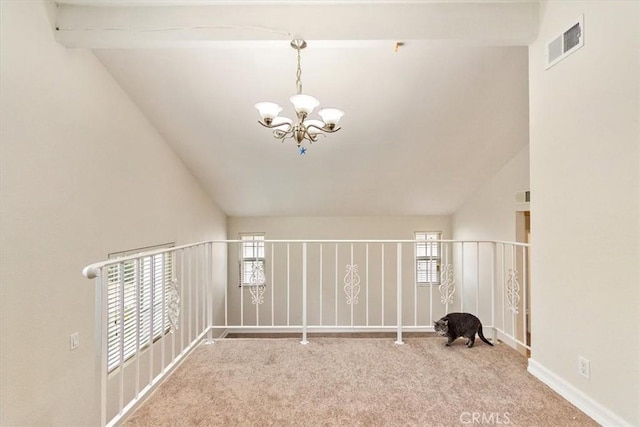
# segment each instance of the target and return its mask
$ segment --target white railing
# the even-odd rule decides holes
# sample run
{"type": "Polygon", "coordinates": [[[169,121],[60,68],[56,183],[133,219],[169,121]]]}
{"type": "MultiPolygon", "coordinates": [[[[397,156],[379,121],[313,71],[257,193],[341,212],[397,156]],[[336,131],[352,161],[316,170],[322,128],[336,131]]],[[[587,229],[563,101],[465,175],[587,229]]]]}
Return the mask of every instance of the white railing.
{"type": "Polygon", "coordinates": [[[433,332],[433,322],[451,311],[475,313],[481,320],[487,337],[500,340],[523,352],[529,349],[528,326],[528,281],[526,268],[530,249],[527,244],[495,241],[429,241],[430,249],[422,259],[428,270],[416,272],[416,247],[426,241],[392,240],[272,240],[260,241],[264,248],[243,287],[240,280],[241,250],[246,239],[207,242],[153,251],[89,265],[83,272],[86,277],[95,279],[97,290],[96,308],[97,374],[101,399],[101,425],[114,425],[128,413],[202,340],[222,337],[232,332],[299,332],[303,344],[309,343],[309,334],[324,332],[394,332],[396,344],[403,344],[403,332],[433,332]],[[151,274],[145,272],[143,265],[151,265],[151,274]],[[161,273],[153,274],[155,269],[165,268],[161,273]],[[141,331],[149,331],[141,341],[141,331]]]}

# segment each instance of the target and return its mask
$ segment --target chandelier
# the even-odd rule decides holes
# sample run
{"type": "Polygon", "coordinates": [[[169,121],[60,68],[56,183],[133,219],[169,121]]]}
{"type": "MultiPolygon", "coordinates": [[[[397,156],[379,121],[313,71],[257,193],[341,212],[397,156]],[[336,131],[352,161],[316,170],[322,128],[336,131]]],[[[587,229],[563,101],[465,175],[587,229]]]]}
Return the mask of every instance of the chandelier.
{"type": "Polygon", "coordinates": [[[307,118],[320,103],[315,97],[302,93],[300,53],[307,45],[306,41],[301,39],[291,40],[291,45],[297,52],[296,94],[289,98],[296,111],[296,121],[277,115],[284,109],[279,105],[272,102],[260,102],[254,105],[262,118],[258,122],[263,126],[273,130],[274,137],[283,141],[290,139],[295,140],[300,154],[305,155],[304,141],[311,143],[317,141],[319,135],[337,132],[341,128],[336,126],[345,113],[341,110],[336,108],[322,108],[317,113],[323,120],[311,119],[307,118]]]}

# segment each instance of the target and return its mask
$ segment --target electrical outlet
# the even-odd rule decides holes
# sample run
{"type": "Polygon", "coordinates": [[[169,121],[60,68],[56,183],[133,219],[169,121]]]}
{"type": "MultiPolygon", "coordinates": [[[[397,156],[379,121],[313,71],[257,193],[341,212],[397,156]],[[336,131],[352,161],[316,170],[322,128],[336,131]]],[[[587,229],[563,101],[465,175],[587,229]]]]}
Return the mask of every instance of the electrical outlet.
{"type": "Polygon", "coordinates": [[[588,379],[590,378],[590,364],[589,360],[581,356],[579,356],[578,363],[578,373],[588,379]]]}
{"type": "Polygon", "coordinates": [[[70,349],[73,350],[80,346],[79,336],[79,333],[77,332],[75,333],[70,335],[70,349]]]}

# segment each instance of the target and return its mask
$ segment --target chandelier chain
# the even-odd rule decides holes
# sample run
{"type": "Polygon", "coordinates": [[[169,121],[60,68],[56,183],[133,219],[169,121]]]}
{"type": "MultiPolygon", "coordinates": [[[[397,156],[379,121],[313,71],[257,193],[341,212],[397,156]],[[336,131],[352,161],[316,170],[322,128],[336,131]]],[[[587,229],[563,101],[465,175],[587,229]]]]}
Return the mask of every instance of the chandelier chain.
{"type": "Polygon", "coordinates": [[[296,82],[297,94],[301,94],[302,92],[301,74],[302,74],[300,62],[300,58],[301,56],[300,52],[301,48],[297,48],[297,63],[296,82]]]}

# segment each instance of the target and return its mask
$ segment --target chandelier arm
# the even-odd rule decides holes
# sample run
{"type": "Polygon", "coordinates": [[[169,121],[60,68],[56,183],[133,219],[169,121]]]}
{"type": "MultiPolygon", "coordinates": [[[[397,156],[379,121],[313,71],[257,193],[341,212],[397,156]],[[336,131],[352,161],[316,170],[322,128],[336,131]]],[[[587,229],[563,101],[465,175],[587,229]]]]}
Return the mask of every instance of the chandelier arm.
{"type": "Polygon", "coordinates": [[[333,129],[329,129],[324,127],[319,127],[312,124],[308,124],[307,127],[307,129],[312,128],[314,128],[322,132],[327,133],[334,133],[340,130],[342,128],[338,127],[333,129]]]}
{"type": "Polygon", "coordinates": [[[284,123],[274,124],[269,125],[259,120],[258,123],[267,128],[271,129],[276,128],[280,128],[286,126],[287,126],[287,129],[283,131],[289,132],[292,131],[293,127],[292,124],[288,123],[284,123]]]}
{"type": "Polygon", "coordinates": [[[275,129],[273,132],[274,137],[278,139],[284,139],[288,137],[293,137],[294,132],[292,131],[294,130],[289,130],[287,131],[279,129],[275,129]]]}

